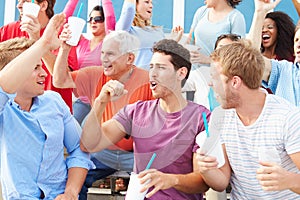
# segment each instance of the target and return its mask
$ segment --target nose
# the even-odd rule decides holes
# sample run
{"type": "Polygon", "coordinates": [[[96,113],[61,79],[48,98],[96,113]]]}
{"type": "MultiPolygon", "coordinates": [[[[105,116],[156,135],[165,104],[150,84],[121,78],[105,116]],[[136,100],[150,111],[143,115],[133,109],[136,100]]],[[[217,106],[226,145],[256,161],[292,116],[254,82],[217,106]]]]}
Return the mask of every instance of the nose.
{"type": "Polygon", "coordinates": [[[46,71],[42,68],[41,69],[39,75],[41,77],[45,77],[45,79],[48,75],[46,71]]]}

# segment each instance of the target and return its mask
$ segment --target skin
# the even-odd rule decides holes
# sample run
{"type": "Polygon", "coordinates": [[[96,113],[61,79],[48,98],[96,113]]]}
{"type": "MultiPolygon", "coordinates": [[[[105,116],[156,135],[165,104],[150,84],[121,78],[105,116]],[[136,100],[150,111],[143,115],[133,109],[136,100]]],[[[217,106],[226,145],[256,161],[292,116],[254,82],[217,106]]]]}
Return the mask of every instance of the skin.
{"type": "Polygon", "coordinates": [[[153,5],[152,0],[139,0],[139,1],[136,5],[136,10],[137,12],[143,20],[150,20],[152,16],[152,11],[153,5]]]}
{"type": "MultiPolygon", "coordinates": [[[[116,100],[128,92],[124,89],[124,85],[120,82],[115,80],[111,80],[105,84],[95,102],[83,128],[83,133],[81,139],[81,149],[84,151],[88,151],[92,152],[101,150],[123,138],[126,134],[123,126],[117,121],[113,119],[104,122],[100,127],[98,122],[102,120],[102,115],[108,102],[112,100],[116,100]]],[[[149,77],[152,91],[154,96],[160,99],[160,106],[164,111],[169,113],[181,110],[188,104],[181,94],[181,82],[185,77],[187,73],[187,68],[185,67],[175,70],[173,65],[170,61],[170,56],[162,53],[155,52],[151,61],[149,73],[149,77]]],[[[195,155],[194,154],[193,161],[194,171],[188,174],[171,174],[163,173],[155,169],[146,170],[140,173],[141,183],[143,183],[151,179],[150,182],[140,191],[144,191],[154,185],[154,189],[145,196],[149,198],[157,192],[157,191],[170,188],[174,188],[180,191],[188,193],[202,192],[208,189],[198,172],[195,155]]]]}
{"type": "Polygon", "coordinates": [[[265,49],[263,53],[263,55],[269,58],[274,58],[275,56],[274,51],[275,51],[277,36],[277,28],[276,24],[273,19],[267,18],[264,20],[264,24],[262,28],[262,39],[262,44],[265,49]],[[264,37],[268,37],[266,36],[271,37],[267,39],[263,39],[264,37]]]}

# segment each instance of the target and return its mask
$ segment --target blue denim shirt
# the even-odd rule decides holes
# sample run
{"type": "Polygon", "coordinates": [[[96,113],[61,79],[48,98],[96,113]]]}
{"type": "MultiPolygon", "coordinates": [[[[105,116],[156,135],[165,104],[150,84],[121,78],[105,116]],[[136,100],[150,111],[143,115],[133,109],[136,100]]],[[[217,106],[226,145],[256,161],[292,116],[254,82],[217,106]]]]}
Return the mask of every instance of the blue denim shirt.
{"type": "Polygon", "coordinates": [[[37,199],[44,193],[46,199],[53,199],[59,194],[64,193],[69,168],[78,167],[89,169],[93,166],[88,154],[81,151],[79,146],[80,140],[81,128],[71,114],[68,107],[57,93],[48,90],[44,94],[34,98],[30,112],[21,110],[19,105],[14,100],[16,94],[6,94],[0,87],[0,131],[1,175],[0,173],[3,195],[4,199],[27,199],[25,200],[37,199]],[[64,157],[64,148],[65,146],[69,155],[65,161],[64,157]]]}

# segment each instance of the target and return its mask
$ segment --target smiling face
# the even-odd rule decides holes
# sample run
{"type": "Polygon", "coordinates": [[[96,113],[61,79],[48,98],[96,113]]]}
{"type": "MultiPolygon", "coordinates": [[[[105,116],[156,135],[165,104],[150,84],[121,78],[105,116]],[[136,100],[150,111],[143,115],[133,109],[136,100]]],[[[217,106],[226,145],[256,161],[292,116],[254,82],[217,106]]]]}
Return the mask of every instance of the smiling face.
{"type": "Polygon", "coordinates": [[[118,42],[113,39],[109,39],[104,41],[102,47],[101,57],[103,68],[104,66],[104,74],[109,77],[110,77],[115,80],[117,80],[129,70],[131,65],[130,64],[128,58],[129,54],[127,53],[123,54],[120,50],[120,46],[119,42],[118,42]]]}
{"type": "Polygon", "coordinates": [[[98,21],[95,21],[95,17],[101,17],[101,18],[103,17],[100,12],[101,11],[94,11],[96,10],[92,11],[90,15],[90,19],[93,19],[89,21],[89,25],[91,32],[94,36],[103,35],[101,34],[105,33],[105,25],[103,20],[102,22],[97,20],[98,21]]]}
{"type": "Polygon", "coordinates": [[[168,55],[163,54],[165,53],[155,52],[152,57],[152,59],[150,63],[149,75],[150,79],[150,88],[152,91],[153,96],[156,98],[161,98],[163,99],[177,92],[177,89],[181,90],[181,80],[178,79],[178,71],[175,71],[173,64],[170,61],[171,57],[172,56],[168,55]]]}
{"type": "Polygon", "coordinates": [[[300,63],[300,29],[298,29],[295,34],[294,39],[294,46],[295,62],[296,62],[300,63]]]}
{"type": "Polygon", "coordinates": [[[42,68],[42,62],[40,61],[36,66],[30,78],[28,78],[26,82],[19,88],[17,92],[17,96],[21,96],[24,98],[32,98],[43,94],[44,92],[45,83],[45,79],[47,75],[46,71],[42,68]]]}
{"type": "Polygon", "coordinates": [[[152,9],[153,7],[152,0],[139,0],[137,1],[136,10],[140,17],[144,20],[150,20],[152,16],[152,9]]]}
{"type": "Polygon", "coordinates": [[[262,44],[265,49],[270,48],[275,48],[276,44],[277,36],[277,27],[275,21],[269,18],[267,18],[264,20],[264,24],[262,30],[262,44]]]}

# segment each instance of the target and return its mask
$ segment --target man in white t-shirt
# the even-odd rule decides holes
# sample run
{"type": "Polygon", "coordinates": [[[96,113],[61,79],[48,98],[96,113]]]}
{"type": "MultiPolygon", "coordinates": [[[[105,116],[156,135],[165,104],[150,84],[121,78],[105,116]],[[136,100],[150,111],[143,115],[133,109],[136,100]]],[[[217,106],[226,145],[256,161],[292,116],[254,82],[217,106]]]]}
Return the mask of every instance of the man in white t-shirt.
{"type": "Polygon", "coordinates": [[[219,130],[221,136],[226,162],[224,166],[217,168],[217,159],[211,156],[197,155],[198,161],[198,166],[205,182],[214,190],[221,191],[225,189],[230,181],[232,189],[231,194],[231,199],[300,199],[300,126],[299,122],[300,118],[300,110],[296,107],[282,98],[274,95],[269,94],[264,90],[260,88],[264,67],[264,60],[260,52],[256,49],[247,40],[242,40],[216,50],[211,54],[212,64],[211,74],[212,76],[211,85],[219,102],[224,110],[220,109],[216,109],[213,113],[211,118],[210,125],[212,130],[219,130]],[[215,114],[222,117],[214,118],[215,114]]]}

